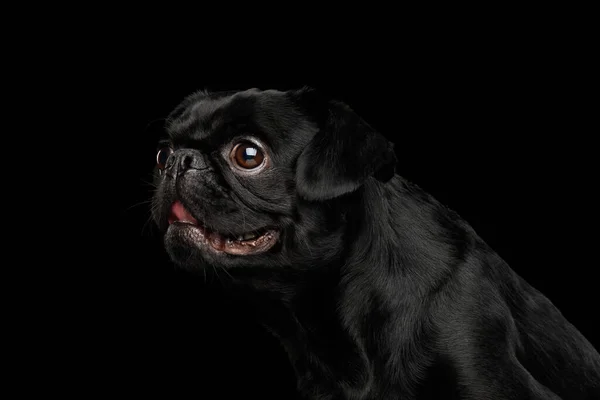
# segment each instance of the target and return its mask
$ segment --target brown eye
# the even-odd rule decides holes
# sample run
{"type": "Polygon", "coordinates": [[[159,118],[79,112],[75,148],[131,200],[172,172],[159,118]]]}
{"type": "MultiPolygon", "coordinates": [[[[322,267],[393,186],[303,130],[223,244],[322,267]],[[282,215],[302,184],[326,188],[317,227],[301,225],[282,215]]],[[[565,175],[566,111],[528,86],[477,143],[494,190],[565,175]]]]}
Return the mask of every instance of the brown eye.
{"type": "Polygon", "coordinates": [[[232,152],[232,159],[235,164],[241,168],[246,169],[253,169],[258,167],[262,165],[265,158],[264,154],[260,148],[256,145],[252,143],[245,142],[239,144],[235,146],[232,152]]]}
{"type": "Polygon", "coordinates": [[[156,159],[158,168],[161,170],[165,169],[167,161],[169,157],[173,152],[173,150],[169,147],[164,147],[158,151],[156,159]]]}

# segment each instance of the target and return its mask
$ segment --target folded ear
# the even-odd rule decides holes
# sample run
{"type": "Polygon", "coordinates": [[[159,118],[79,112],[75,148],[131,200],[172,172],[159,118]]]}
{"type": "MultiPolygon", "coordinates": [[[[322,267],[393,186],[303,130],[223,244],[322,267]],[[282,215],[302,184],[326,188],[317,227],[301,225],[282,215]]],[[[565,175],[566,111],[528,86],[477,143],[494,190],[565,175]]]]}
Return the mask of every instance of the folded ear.
{"type": "Polygon", "coordinates": [[[356,190],[371,176],[383,182],[390,180],[394,176],[396,159],[392,143],[370,126],[344,103],[324,99],[313,89],[304,88],[293,93],[295,99],[316,123],[319,129],[297,160],[296,185],[299,195],[309,200],[328,200],[356,190]]]}

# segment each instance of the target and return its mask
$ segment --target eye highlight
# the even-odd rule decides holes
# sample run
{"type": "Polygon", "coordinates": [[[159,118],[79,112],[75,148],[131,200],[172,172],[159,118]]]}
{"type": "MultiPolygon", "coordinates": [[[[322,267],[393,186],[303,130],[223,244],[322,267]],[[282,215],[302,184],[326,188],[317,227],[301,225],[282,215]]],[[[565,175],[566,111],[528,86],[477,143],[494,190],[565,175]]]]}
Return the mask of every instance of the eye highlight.
{"type": "Polygon", "coordinates": [[[241,142],[234,146],[230,156],[232,163],[238,168],[246,170],[253,170],[263,165],[266,158],[262,149],[257,145],[251,142],[241,142]]]}
{"type": "Polygon", "coordinates": [[[160,170],[164,170],[166,166],[167,161],[169,157],[173,152],[173,149],[169,147],[162,147],[158,152],[156,158],[157,166],[160,170]]]}

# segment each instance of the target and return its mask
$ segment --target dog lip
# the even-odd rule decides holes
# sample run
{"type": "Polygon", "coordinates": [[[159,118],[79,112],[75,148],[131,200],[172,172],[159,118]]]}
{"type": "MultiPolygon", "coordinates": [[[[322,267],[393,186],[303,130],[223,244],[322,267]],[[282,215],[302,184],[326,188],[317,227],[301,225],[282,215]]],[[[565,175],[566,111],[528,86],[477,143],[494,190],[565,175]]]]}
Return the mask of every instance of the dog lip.
{"type": "Polygon", "coordinates": [[[279,232],[275,230],[267,230],[262,234],[254,239],[243,241],[234,240],[224,237],[219,233],[207,231],[206,229],[198,225],[183,221],[174,221],[169,228],[168,233],[178,236],[192,246],[198,247],[202,250],[220,254],[227,254],[237,256],[244,256],[260,254],[265,252],[274,246],[279,237],[279,232]]]}
{"type": "Polygon", "coordinates": [[[194,244],[218,253],[224,253],[232,255],[249,255],[262,253],[270,249],[276,243],[279,236],[278,231],[267,228],[260,229],[255,231],[240,235],[239,237],[252,236],[245,240],[237,240],[213,231],[199,224],[198,220],[189,212],[178,199],[172,205],[168,220],[170,231],[178,230],[182,238],[194,244]]]}

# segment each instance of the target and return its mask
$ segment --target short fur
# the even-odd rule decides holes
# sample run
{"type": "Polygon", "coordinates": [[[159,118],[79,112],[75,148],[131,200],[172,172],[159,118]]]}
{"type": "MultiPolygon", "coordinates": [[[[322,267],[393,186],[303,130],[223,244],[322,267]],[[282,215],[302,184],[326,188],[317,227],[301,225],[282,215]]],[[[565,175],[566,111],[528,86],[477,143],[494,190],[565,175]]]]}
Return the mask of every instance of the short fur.
{"type": "Polygon", "coordinates": [[[590,343],[561,314],[548,299],[517,275],[460,217],[413,184],[394,173],[395,158],[392,145],[347,106],[321,97],[316,91],[306,88],[289,92],[250,90],[233,93],[197,93],[184,100],[167,119],[168,143],[175,151],[168,160],[174,168],[156,176],[158,189],[154,199],[155,222],[166,231],[169,208],[176,199],[182,201],[198,220],[215,231],[238,234],[269,225],[282,233],[278,244],[267,253],[247,256],[216,255],[185,244],[176,237],[166,235],[166,248],[176,264],[195,272],[224,267],[231,277],[231,289],[248,295],[265,327],[281,341],[296,372],[300,398],[307,399],[596,399],[600,398],[600,356],[590,343]],[[225,154],[238,139],[250,135],[266,143],[272,165],[257,175],[238,174],[228,165],[225,154]],[[176,170],[185,156],[190,169],[176,170]]]}

